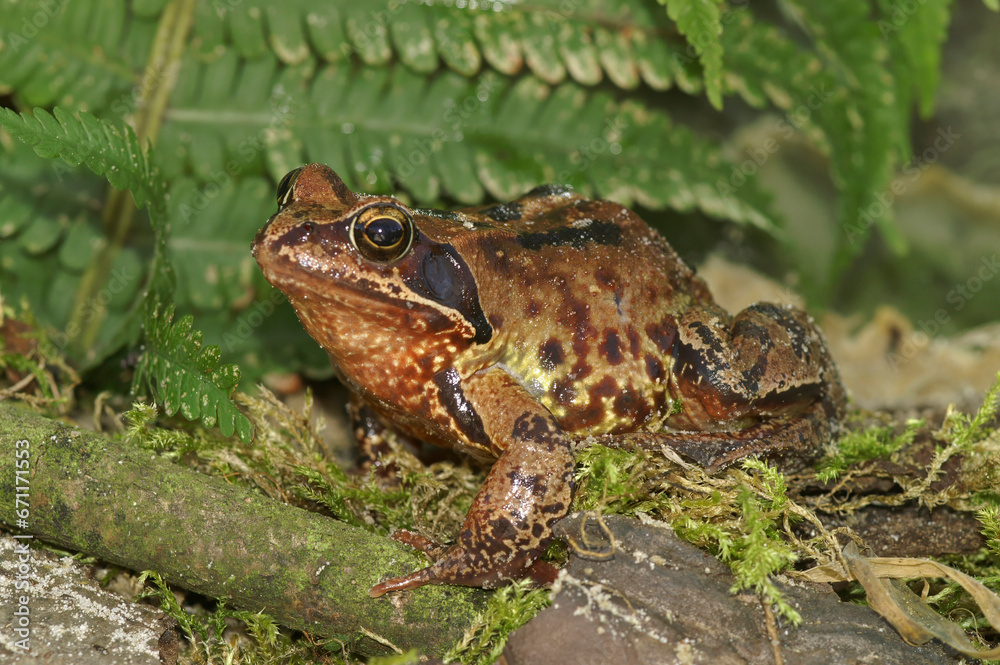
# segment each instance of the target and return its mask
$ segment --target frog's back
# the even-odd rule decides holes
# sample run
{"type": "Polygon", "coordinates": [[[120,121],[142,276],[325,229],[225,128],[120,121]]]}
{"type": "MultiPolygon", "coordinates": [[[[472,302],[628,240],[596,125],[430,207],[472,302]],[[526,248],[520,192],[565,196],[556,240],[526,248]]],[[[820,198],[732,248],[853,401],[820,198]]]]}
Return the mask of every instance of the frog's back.
{"type": "Polygon", "coordinates": [[[661,423],[670,407],[669,379],[677,316],[693,301],[711,298],[704,286],[667,243],[633,212],[615,203],[587,199],[563,189],[542,187],[509,204],[470,210],[478,219],[494,223],[494,231],[456,237],[454,241],[474,267],[484,311],[495,333],[489,345],[493,358],[551,411],[565,430],[579,435],[628,431],[661,423]]]}

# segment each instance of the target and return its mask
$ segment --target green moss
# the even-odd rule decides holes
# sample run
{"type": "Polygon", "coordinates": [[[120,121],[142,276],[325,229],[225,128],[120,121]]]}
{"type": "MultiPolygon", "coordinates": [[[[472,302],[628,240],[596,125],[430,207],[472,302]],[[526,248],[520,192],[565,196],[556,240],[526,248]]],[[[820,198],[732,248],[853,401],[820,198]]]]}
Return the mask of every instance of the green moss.
{"type": "Polygon", "coordinates": [[[185,663],[265,665],[301,665],[318,662],[330,662],[322,644],[316,644],[281,633],[278,624],[267,614],[232,610],[223,601],[212,611],[199,610],[190,612],[181,607],[174,593],[157,573],[146,571],[140,578],[140,583],[148,580],[151,584],[138,597],[159,600],[160,609],[176,620],[187,642],[187,649],[181,651],[181,662],[185,663]]]}
{"type": "Polygon", "coordinates": [[[459,662],[470,665],[488,665],[494,663],[499,657],[511,633],[531,619],[540,611],[550,604],[549,592],[545,589],[530,589],[530,581],[523,581],[498,589],[490,598],[486,610],[477,617],[466,631],[463,637],[444,657],[445,662],[459,662]]]}
{"type": "Polygon", "coordinates": [[[820,461],[816,476],[823,482],[833,482],[850,466],[865,461],[888,458],[897,451],[911,444],[919,430],[926,425],[924,420],[912,419],[907,421],[905,430],[900,435],[895,435],[893,426],[876,426],[848,431],[837,442],[834,450],[820,461]]]}
{"type": "Polygon", "coordinates": [[[994,557],[1000,557],[1000,507],[993,505],[981,508],[976,514],[982,525],[982,532],[985,539],[987,547],[994,557]]]}

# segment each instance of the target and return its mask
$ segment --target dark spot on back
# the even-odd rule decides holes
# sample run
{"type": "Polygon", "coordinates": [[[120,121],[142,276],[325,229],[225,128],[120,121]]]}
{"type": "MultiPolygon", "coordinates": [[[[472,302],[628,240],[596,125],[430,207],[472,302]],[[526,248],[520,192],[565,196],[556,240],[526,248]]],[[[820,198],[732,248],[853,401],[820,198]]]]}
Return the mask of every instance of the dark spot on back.
{"type": "Polygon", "coordinates": [[[573,379],[569,378],[553,382],[551,389],[551,394],[554,400],[559,404],[566,406],[570,406],[577,394],[575,383],[573,379]]]}
{"type": "Polygon", "coordinates": [[[594,276],[597,283],[606,288],[613,288],[615,284],[613,273],[605,267],[600,267],[595,271],[594,276]]]}
{"type": "Polygon", "coordinates": [[[502,316],[498,314],[491,314],[488,318],[489,322],[495,331],[502,327],[504,320],[502,316]]]}
{"type": "Polygon", "coordinates": [[[629,343],[629,349],[633,359],[638,359],[640,351],[640,340],[638,332],[633,326],[629,326],[626,333],[629,343]]]}
{"type": "Polygon", "coordinates": [[[620,344],[620,337],[618,331],[610,328],[604,331],[604,339],[598,348],[600,353],[604,356],[611,365],[618,366],[623,360],[620,344]]]}
{"type": "Polygon", "coordinates": [[[659,351],[663,354],[670,354],[676,335],[676,325],[672,319],[667,319],[659,323],[648,324],[645,329],[646,333],[649,337],[656,345],[659,351]]]}
{"type": "Polygon", "coordinates": [[[531,300],[528,304],[526,308],[526,316],[530,318],[534,318],[540,313],[541,307],[537,301],[531,300]]]}
{"type": "Polygon", "coordinates": [[[553,338],[551,338],[541,344],[539,348],[539,362],[546,371],[551,371],[564,362],[565,358],[564,350],[560,341],[553,338]]]}
{"type": "Polygon", "coordinates": [[[612,376],[607,376],[589,389],[589,393],[592,401],[600,401],[600,398],[614,396],[619,392],[617,380],[612,376]]]}
{"type": "Polygon", "coordinates": [[[647,354],[645,357],[646,370],[647,374],[652,381],[657,382],[661,381],[665,376],[663,364],[657,357],[651,354],[647,354]]]}
{"type": "Polygon", "coordinates": [[[592,398],[589,403],[585,406],[575,408],[570,414],[569,419],[574,429],[581,429],[595,425],[601,422],[605,417],[605,408],[602,400],[592,398]]]}
{"type": "Polygon", "coordinates": [[[615,398],[613,408],[614,412],[620,417],[629,419],[634,422],[642,422],[650,415],[650,405],[646,403],[631,384],[621,390],[620,394],[615,398]]]}

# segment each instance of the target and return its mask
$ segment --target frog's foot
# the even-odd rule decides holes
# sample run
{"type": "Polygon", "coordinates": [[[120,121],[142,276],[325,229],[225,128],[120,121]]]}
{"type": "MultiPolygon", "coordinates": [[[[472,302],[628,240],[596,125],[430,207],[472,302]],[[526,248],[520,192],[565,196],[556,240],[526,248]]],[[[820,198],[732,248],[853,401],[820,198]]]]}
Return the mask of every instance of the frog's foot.
{"type": "Polygon", "coordinates": [[[379,597],[387,592],[418,588],[426,584],[447,584],[493,588],[512,580],[527,576],[529,567],[526,555],[515,556],[512,560],[502,563],[491,561],[490,557],[476,554],[467,550],[459,544],[448,549],[443,556],[430,566],[405,576],[389,579],[375,586],[368,593],[373,598],[379,597]]]}
{"type": "Polygon", "coordinates": [[[517,418],[512,427],[514,440],[494,464],[486,481],[478,493],[464,521],[455,544],[429,567],[405,576],[384,581],[371,589],[369,595],[376,598],[387,592],[416,588],[425,584],[450,584],[493,588],[513,580],[529,577],[542,581],[553,578],[551,569],[535,562],[547,547],[553,536],[552,526],[568,512],[572,488],[573,461],[567,441],[554,423],[539,414],[527,413],[517,418]]]}
{"type": "Polygon", "coordinates": [[[558,569],[550,563],[538,560],[528,563],[527,556],[519,556],[505,565],[483,566],[481,560],[459,546],[453,546],[436,562],[428,567],[405,576],[390,579],[374,586],[369,592],[370,597],[377,598],[388,592],[412,589],[428,584],[450,584],[464,586],[477,586],[485,588],[494,588],[511,581],[529,578],[539,585],[548,585],[555,581],[558,569]]]}
{"type": "Polygon", "coordinates": [[[417,447],[411,438],[386,426],[374,411],[358,396],[352,394],[348,407],[348,412],[360,454],[358,473],[370,476],[380,489],[399,489],[402,473],[398,460],[405,456],[411,456],[417,447]]]}

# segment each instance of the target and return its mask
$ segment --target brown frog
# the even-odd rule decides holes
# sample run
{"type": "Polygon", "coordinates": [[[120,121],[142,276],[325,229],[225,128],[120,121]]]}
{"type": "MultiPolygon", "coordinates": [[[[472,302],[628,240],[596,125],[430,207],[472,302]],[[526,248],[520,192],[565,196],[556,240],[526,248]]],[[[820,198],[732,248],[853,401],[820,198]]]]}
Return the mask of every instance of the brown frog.
{"type": "Polygon", "coordinates": [[[611,202],[588,199],[563,186],[541,186],[510,203],[448,211],[410,209],[391,197],[352,193],[329,167],[313,163],[288,173],[278,186],[278,210],[254,238],[253,253],[268,281],[285,293],[309,334],[328,352],[337,374],[364,408],[356,409],[359,439],[371,450],[386,428],[493,463],[491,469],[454,543],[431,567],[374,586],[371,596],[432,583],[492,587],[526,575],[552,538],[552,525],[569,511],[574,471],[571,445],[587,436],[607,445],[660,449],[665,444],[715,471],[748,454],[810,456],[828,440],[844,409],[844,393],[818,328],[803,311],[760,302],[732,317],[714,303],[705,285],[658,234],[630,210],[611,202]]]}

